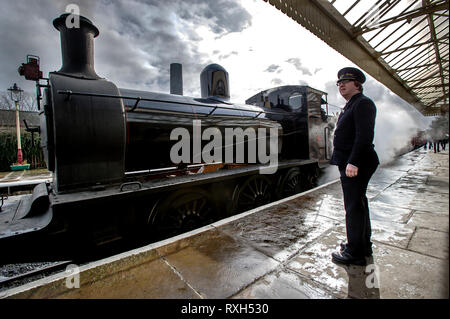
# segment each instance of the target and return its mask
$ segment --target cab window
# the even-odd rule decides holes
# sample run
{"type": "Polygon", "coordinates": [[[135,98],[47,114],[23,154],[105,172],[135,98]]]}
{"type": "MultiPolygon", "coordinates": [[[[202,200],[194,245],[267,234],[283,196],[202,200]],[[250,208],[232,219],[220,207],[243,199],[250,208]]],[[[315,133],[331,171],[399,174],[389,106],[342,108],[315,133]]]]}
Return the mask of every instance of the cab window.
{"type": "Polygon", "coordinates": [[[289,105],[292,109],[293,110],[298,110],[302,108],[303,104],[303,102],[302,95],[298,93],[293,93],[289,98],[289,105]]]}

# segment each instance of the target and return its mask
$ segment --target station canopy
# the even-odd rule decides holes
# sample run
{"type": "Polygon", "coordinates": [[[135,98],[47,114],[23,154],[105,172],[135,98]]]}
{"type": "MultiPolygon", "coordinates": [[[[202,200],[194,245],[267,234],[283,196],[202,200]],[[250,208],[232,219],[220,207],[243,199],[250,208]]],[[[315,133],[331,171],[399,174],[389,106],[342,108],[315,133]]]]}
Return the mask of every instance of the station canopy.
{"type": "Polygon", "coordinates": [[[448,112],[449,98],[449,0],[282,0],[264,0],[277,8],[313,33],[406,101],[415,107],[424,115],[436,115],[448,112]]]}

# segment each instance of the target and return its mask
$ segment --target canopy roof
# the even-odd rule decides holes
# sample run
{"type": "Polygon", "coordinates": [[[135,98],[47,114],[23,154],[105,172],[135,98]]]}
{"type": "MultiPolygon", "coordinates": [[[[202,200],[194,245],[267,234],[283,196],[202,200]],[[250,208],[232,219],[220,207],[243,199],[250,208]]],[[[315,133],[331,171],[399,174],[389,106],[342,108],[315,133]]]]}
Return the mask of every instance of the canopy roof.
{"type": "Polygon", "coordinates": [[[265,0],[299,23],[390,89],[425,115],[434,115],[448,111],[449,95],[449,0],[292,0],[265,0]]]}

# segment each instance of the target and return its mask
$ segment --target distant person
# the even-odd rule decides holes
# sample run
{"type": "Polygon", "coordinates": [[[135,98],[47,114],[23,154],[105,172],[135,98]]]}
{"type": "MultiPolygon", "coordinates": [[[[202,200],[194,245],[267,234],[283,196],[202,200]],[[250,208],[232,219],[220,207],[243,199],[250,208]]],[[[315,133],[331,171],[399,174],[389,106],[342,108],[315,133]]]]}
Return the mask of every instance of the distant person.
{"type": "Polygon", "coordinates": [[[440,141],[436,139],[433,139],[434,153],[439,153],[440,151],[440,141]]]}
{"type": "Polygon", "coordinates": [[[379,159],[373,145],[376,113],[377,111],[374,102],[363,94],[363,84],[366,79],[362,71],[356,68],[347,67],[339,70],[337,84],[340,93],[347,102],[337,122],[334,137],[334,148],[330,164],[337,165],[339,169],[346,214],[346,223],[347,243],[341,244],[341,250],[332,254],[332,260],[337,263],[346,264],[366,265],[366,257],[372,257],[371,228],[368,201],[366,195],[367,188],[369,181],[379,164],[379,159]]]}
{"type": "Polygon", "coordinates": [[[442,150],[446,150],[445,149],[447,141],[446,139],[444,139],[440,140],[440,141],[442,148],[442,150]]]}

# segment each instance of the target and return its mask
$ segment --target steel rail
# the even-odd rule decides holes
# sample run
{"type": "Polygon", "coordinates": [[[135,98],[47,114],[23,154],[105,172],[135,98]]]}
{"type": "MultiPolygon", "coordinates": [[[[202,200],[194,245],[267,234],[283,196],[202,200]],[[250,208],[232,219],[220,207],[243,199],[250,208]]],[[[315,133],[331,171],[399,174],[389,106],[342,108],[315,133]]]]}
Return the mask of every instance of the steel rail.
{"type": "Polygon", "coordinates": [[[53,269],[56,270],[73,262],[70,260],[68,261],[64,261],[49,265],[39,268],[34,269],[30,271],[9,277],[5,277],[2,279],[0,279],[0,286],[17,280],[22,279],[36,275],[53,269]]]}

